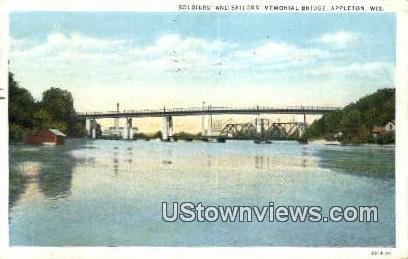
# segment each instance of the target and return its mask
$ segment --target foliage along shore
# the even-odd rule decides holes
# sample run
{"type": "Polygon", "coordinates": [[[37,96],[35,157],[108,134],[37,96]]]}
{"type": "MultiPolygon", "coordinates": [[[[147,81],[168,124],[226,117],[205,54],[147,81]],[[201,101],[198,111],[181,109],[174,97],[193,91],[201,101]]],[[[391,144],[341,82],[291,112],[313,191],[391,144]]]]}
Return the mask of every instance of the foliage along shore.
{"type": "Polygon", "coordinates": [[[383,127],[386,123],[395,121],[395,88],[385,88],[379,90],[372,94],[361,98],[357,102],[347,105],[342,109],[332,113],[326,114],[321,118],[313,122],[306,130],[304,137],[309,140],[318,139],[324,139],[329,141],[338,140],[344,144],[362,144],[366,143],[391,144],[395,143],[395,132],[385,132],[381,134],[372,134],[373,127],[383,127]],[[341,137],[334,137],[341,131],[341,137]]]}
{"type": "Polygon", "coordinates": [[[68,91],[53,87],[43,92],[41,101],[35,101],[32,95],[27,89],[20,87],[13,74],[9,72],[9,100],[8,104],[9,116],[9,141],[13,142],[24,140],[27,135],[38,133],[41,129],[48,128],[57,128],[66,134],[70,137],[82,137],[86,136],[85,125],[83,121],[75,121],[73,116],[77,113],[74,108],[72,94],[68,91]]]}

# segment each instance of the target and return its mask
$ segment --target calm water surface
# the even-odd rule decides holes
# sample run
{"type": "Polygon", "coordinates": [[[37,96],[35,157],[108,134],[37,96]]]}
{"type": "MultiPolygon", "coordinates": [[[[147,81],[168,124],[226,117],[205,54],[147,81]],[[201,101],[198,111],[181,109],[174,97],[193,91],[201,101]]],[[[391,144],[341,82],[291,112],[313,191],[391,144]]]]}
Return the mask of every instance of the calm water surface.
{"type": "Polygon", "coordinates": [[[306,145],[291,142],[277,141],[269,145],[255,144],[249,141],[228,141],[224,143],[187,142],[167,143],[149,141],[67,140],[65,146],[55,147],[16,145],[10,145],[10,169],[13,174],[24,175],[23,181],[12,181],[17,190],[11,197],[9,213],[10,245],[72,246],[295,246],[395,246],[394,201],[395,188],[394,169],[394,147],[306,145]],[[331,206],[377,206],[379,211],[379,222],[365,223],[310,223],[245,222],[241,223],[163,222],[161,216],[161,205],[163,201],[182,201],[201,202],[205,205],[253,205],[266,206],[271,201],[278,205],[317,205],[327,209],[331,206]]]}

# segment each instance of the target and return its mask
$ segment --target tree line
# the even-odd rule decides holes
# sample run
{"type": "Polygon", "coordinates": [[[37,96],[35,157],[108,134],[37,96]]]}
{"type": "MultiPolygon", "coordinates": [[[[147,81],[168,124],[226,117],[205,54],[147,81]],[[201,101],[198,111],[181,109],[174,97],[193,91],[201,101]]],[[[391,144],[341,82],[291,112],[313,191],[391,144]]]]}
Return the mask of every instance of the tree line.
{"type": "Polygon", "coordinates": [[[337,133],[341,132],[341,136],[339,140],[344,143],[375,143],[386,144],[395,142],[395,133],[385,133],[374,136],[372,133],[372,129],[377,126],[383,127],[387,123],[391,121],[395,121],[395,88],[385,88],[379,90],[372,94],[361,98],[357,102],[347,105],[342,109],[325,115],[321,118],[310,125],[305,132],[305,138],[312,139],[323,138],[332,141],[337,133]]]}
{"type": "Polygon", "coordinates": [[[58,88],[52,87],[42,93],[42,99],[39,101],[35,101],[32,95],[27,89],[20,87],[13,74],[9,72],[9,92],[8,96],[9,124],[9,141],[21,141],[28,135],[38,133],[41,129],[54,128],[58,129],[70,137],[82,137],[86,136],[85,121],[78,121],[74,119],[76,112],[73,105],[73,99],[72,95],[69,91],[58,88]]]}

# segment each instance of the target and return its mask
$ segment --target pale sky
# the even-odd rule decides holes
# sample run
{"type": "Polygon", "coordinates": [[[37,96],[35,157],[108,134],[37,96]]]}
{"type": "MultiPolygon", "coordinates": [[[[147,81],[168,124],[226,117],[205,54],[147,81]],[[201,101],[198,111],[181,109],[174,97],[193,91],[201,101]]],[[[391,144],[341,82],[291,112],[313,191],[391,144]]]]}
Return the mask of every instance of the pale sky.
{"type": "Polygon", "coordinates": [[[11,46],[10,51],[10,68],[21,85],[29,90],[39,100],[42,92],[53,86],[69,90],[73,94],[76,111],[101,111],[114,110],[117,101],[121,103],[121,109],[200,106],[202,101],[217,106],[246,106],[329,105],[342,106],[380,88],[394,86],[395,52],[395,15],[387,13],[374,14],[240,13],[201,13],[73,12],[15,12],[10,15],[11,46]]]}

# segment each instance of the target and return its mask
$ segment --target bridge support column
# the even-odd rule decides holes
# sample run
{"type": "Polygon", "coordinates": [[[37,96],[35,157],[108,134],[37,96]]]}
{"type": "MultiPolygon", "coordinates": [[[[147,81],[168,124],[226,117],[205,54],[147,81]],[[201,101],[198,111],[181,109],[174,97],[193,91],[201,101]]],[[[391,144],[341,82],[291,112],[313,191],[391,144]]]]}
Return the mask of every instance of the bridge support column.
{"type": "Polygon", "coordinates": [[[172,116],[166,116],[164,117],[163,126],[162,139],[165,140],[170,140],[173,134],[173,123],[172,116]]]}
{"type": "Polygon", "coordinates": [[[133,131],[132,122],[132,118],[127,118],[126,126],[123,138],[126,139],[133,139],[133,131]]]}
{"type": "Polygon", "coordinates": [[[261,136],[263,137],[265,132],[265,119],[263,119],[258,116],[256,119],[255,123],[256,129],[256,133],[261,136]]]}
{"type": "Polygon", "coordinates": [[[95,119],[91,119],[90,122],[90,137],[94,139],[96,139],[96,126],[97,124],[95,119]]]}
{"type": "Polygon", "coordinates": [[[202,127],[201,132],[202,136],[208,136],[209,134],[208,125],[209,127],[209,119],[207,115],[202,115],[202,127]]]}
{"type": "Polygon", "coordinates": [[[261,133],[262,129],[261,120],[259,114],[258,114],[255,120],[255,125],[256,133],[259,134],[261,133]]]}
{"type": "Polygon", "coordinates": [[[86,136],[89,137],[91,137],[91,120],[89,119],[85,119],[85,120],[86,136]]]}
{"type": "Polygon", "coordinates": [[[299,137],[302,137],[304,134],[307,126],[306,119],[306,113],[304,113],[303,116],[303,123],[299,128],[299,137]]]}
{"type": "Polygon", "coordinates": [[[207,136],[212,136],[213,132],[212,127],[213,127],[212,122],[212,116],[211,113],[208,117],[208,125],[207,132],[207,136]]]}

